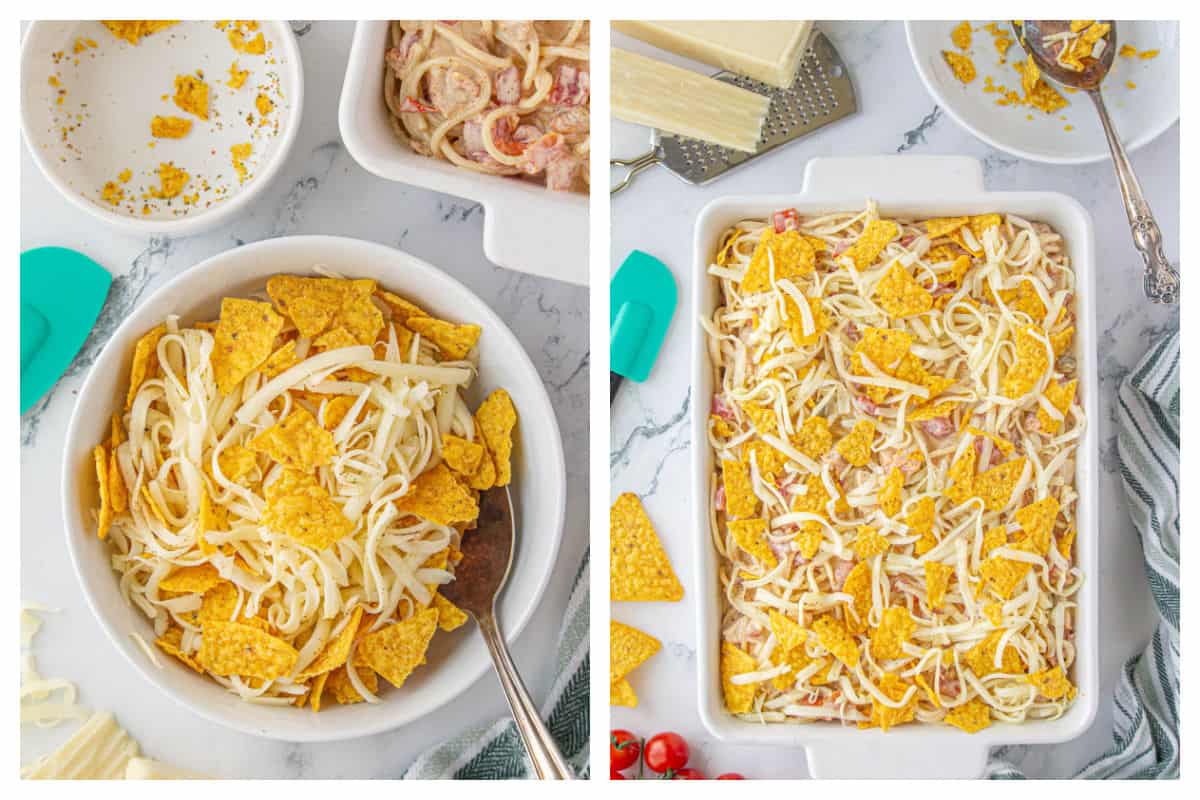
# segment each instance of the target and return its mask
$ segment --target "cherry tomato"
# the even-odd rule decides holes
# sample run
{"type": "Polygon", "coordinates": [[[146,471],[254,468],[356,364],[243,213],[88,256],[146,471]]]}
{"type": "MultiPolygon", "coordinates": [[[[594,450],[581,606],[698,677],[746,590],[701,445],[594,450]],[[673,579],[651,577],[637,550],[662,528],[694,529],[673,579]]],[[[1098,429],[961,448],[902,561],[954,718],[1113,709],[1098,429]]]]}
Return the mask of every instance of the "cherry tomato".
{"type": "Polygon", "coordinates": [[[744,776],[739,773],[726,773],[719,776],[715,780],[745,780],[744,776]]]}
{"type": "Polygon", "coordinates": [[[617,729],[610,732],[610,768],[614,771],[624,770],[636,764],[641,752],[641,743],[634,734],[626,730],[617,729]]]}
{"type": "Polygon", "coordinates": [[[610,780],[616,781],[617,779],[622,781],[628,779],[622,773],[614,769],[610,769],[610,780]]]}
{"type": "Polygon", "coordinates": [[[669,770],[679,771],[686,766],[689,756],[689,750],[686,742],[679,734],[672,732],[665,732],[654,736],[646,742],[644,752],[644,761],[648,769],[658,773],[663,773],[669,770]]]}
{"type": "Polygon", "coordinates": [[[685,768],[674,771],[673,780],[704,780],[705,776],[698,770],[691,768],[685,768]]]}

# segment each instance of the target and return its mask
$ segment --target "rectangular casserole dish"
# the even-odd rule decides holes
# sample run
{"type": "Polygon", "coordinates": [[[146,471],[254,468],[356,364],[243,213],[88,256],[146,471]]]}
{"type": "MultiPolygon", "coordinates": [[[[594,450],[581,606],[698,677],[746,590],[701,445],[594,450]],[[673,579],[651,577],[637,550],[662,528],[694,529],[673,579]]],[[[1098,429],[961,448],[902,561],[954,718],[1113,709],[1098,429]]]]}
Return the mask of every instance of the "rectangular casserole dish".
{"type": "Polygon", "coordinates": [[[588,196],[576,193],[552,192],[530,181],[479,174],[415,153],[393,134],[383,96],[384,55],[388,45],[389,20],[357,21],[339,105],[339,131],[349,153],[365,170],[386,179],[426,188],[480,202],[484,211],[483,251],[489,260],[505,268],[582,285],[588,284],[588,196]]]}
{"type": "Polygon", "coordinates": [[[960,157],[883,156],[879,157],[814,159],[807,164],[802,189],[796,194],[727,197],[713,201],[702,210],[696,224],[693,261],[695,317],[692,326],[692,389],[697,409],[692,416],[692,480],[697,586],[698,701],[701,720],[715,737],[733,743],[804,747],[813,778],[973,778],[982,776],[989,748],[1003,745],[1065,742],[1082,734],[1092,722],[1098,705],[1098,481],[1095,262],[1092,223],[1085,209],[1071,197],[1049,192],[989,192],[984,189],[981,165],[975,159],[960,157]],[[1070,676],[1080,693],[1072,706],[1061,718],[1020,724],[996,723],[972,736],[949,726],[908,724],[884,732],[828,722],[802,723],[753,723],[736,718],[724,708],[719,669],[721,603],[717,557],[710,538],[708,503],[713,454],[707,443],[705,408],[713,394],[714,379],[700,318],[710,316],[720,301],[720,286],[706,271],[724,229],[743,219],[766,219],[776,210],[793,207],[803,216],[862,209],[868,198],[877,202],[882,216],[925,218],[997,212],[1051,224],[1064,238],[1077,279],[1075,354],[1078,361],[1079,392],[1088,423],[1077,453],[1076,486],[1078,491],[1076,557],[1085,579],[1077,595],[1076,660],[1070,676]]]}

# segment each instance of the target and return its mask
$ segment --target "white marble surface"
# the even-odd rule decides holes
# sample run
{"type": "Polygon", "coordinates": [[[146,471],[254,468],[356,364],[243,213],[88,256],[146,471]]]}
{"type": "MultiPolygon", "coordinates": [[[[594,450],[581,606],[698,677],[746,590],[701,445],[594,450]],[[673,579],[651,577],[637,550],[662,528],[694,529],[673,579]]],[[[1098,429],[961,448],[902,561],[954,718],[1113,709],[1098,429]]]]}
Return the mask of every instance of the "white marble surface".
{"type": "MultiPolygon", "coordinates": [[[[971,155],[982,160],[988,189],[1053,190],[1074,196],[1092,214],[1097,234],[1101,389],[1101,558],[1102,652],[1103,682],[1100,714],[1088,733],[1074,742],[1025,752],[1023,764],[1031,776],[1067,776],[1110,742],[1109,698],[1122,661],[1143,647],[1152,632],[1153,616],[1136,537],[1123,506],[1121,486],[1117,476],[1112,402],[1119,382],[1158,332],[1179,324],[1175,310],[1153,307],[1141,298],[1141,261],[1132,247],[1112,167],[1105,163],[1083,167],[1056,167],[1022,161],[980,143],[935,107],[913,68],[900,22],[820,23],[849,66],[859,96],[859,114],[703,188],[686,185],[662,169],[650,169],[612,203],[612,270],[635,247],[658,257],[673,269],[680,287],[681,305],[649,381],[624,385],[612,415],[610,471],[612,497],[629,490],[641,496],[686,589],[682,604],[614,603],[613,618],[640,627],[662,639],[663,649],[631,677],[642,704],[636,709],[613,708],[612,724],[647,736],[662,730],[677,730],[692,743],[693,762],[708,775],[735,770],[754,778],[804,777],[807,771],[802,750],[722,745],[707,735],[696,712],[695,593],[699,591],[693,572],[690,523],[690,414],[708,400],[689,396],[689,339],[694,328],[690,294],[693,276],[688,273],[693,226],[698,210],[709,200],[727,194],[783,192],[799,188],[805,162],[812,157],[898,153],[971,155]]],[[[1179,258],[1179,124],[1131,157],[1162,228],[1168,258],[1179,258]]],[[[648,130],[618,122],[613,123],[613,155],[626,158],[646,151],[648,130]]],[[[614,44],[640,50],[642,44],[614,35],[614,44]]]]}
{"type": "MultiPolygon", "coordinates": [[[[114,232],[69,205],[44,179],[22,146],[21,156],[21,248],[55,245],[77,248],[108,268],[116,276],[108,304],[95,333],[65,379],[21,421],[21,598],[61,609],[48,617],[35,649],[42,674],[77,681],[85,706],[113,710],[149,755],[190,770],[221,777],[272,778],[384,778],[398,775],[420,751],[473,725],[501,717],[507,710],[495,678],[490,673],[432,716],[386,734],[341,743],[298,745],[253,738],[197,718],[139,679],[97,626],[76,583],[62,537],[59,480],[64,433],[80,382],[101,346],[128,309],[184,269],[222,250],[266,238],[303,233],[323,233],[363,238],[402,248],[448,271],[493,306],[522,342],[547,386],[564,440],[568,485],[566,521],[555,575],[532,622],[516,642],[512,653],[535,699],[543,697],[550,684],[554,641],[573,578],[588,543],[588,295],[585,289],[504,270],[486,262],[481,249],[482,212],[476,204],[375,178],[355,164],[338,141],[337,105],[353,24],[321,22],[299,26],[307,95],[298,141],[281,174],[249,213],[215,232],[184,239],[141,239],[114,232]]],[[[52,732],[22,729],[22,763],[43,753],[67,736],[69,725],[52,732]]]]}

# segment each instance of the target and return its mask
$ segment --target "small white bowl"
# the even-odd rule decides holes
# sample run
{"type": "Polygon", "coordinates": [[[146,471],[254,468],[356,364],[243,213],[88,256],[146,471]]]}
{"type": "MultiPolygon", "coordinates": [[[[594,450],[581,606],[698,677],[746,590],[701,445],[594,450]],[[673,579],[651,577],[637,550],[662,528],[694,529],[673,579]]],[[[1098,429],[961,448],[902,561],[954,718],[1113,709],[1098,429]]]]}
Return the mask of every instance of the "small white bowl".
{"type": "Polygon", "coordinates": [[[286,22],[264,21],[259,24],[270,49],[262,56],[239,54],[212,21],[185,21],[142,39],[136,47],[118,39],[98,21],[71,20],[30,22],[23,41],[21,57],[21,120],[23,139],[45,177],[74,205],[113,226],[137,233],[191,234],[215,226],[247,207],[283,165],[298,132],[303,102],[303,78],[298,43],[286,22]],[[201,71],[209,88],[209,120],[203,120],[179,109],[173,101],[175,76],[201,71]],[[161,162],[172,162],[192,177],[180,196],[168,201],[142,197],[159,182],[155,172],[161,162]],[[194,122],[190,132],[182,139],[153,139],[149,124],[155,115],[184,117],[194,122]],[[230,148],[248,142],[252,147],[244,183],[236,174],[230,148]],[[116,207],[103,199],[102,191],[107,182],[117,182],[126,198],[116,207]],[[239,90],[228,86],[231,64],[251,72],[239,90]],[[274,104],[263,126],[255,102],[261,91],[274,104]],[[123,184],[117,177],[127,168],[132,176],[123,184]],[[197,201],[189,205],[182,198],[199,192],[197,201]]]}
{"type": "MultiPolygon", "coordinates": [[[[1020,91],[1020,77],[1012,65],[1025,59],[1024,52],[1015,40],[1007,52],[1007,63],[1001,66],[991,35],[983,29],[974,33],[970,55],[977,69],[977,78],[966,86],[954,77],[942,56],[942,50],[954,50],[949,34],[959,21],[906,21],[907,42],[917,71],[936,103],[955,121],[985,143],[1025,159],[1054,164],[1084,164],[1110,159],[1110,153],[1096,111],[1085,93],[1064,94],[1070,105],[1051,115],[1023,106],[997,106],[998,94],[983,92],[984,77],[992,74],[995,84],[1020,91]]],[[[1117,45],[1132,44],[1140,50],[1159,49],[1158,57],[1147,60],[1117,57],[1103,85],[1103,98],[1127,152],[1131,153],[1159,136],[1180,118],[1179,26],[1174,22],[1120,20],[1116,22],[1117,45]],[[1126,81],[1132,81],[1137,88],[1129,89],[1126,81]]],[[[985,21],[973,20],[972,27],[980,27],[985,21]]],[[[998,22],[1004,29],[1009,27],[1007,20],[998,22]]]]}
{"type": "Polygon", "coordinates": [[[106,437],[111,412],[122,405],[135,341],[173,312],[187,322],[216,318],[221,298],[261,291],[268,276],[282,272],[305,274],[317,263],[349,277],[376,279],[382,286],[408,297],[437,316],[481,324],[480,371],[468,397],[473,406],[496,387],[507,388],[519,413],[511,486],[517,530],[513,568],[499,603],[499,615],[511,640],[522,631],[539,602],[555,564],[565,512],[565,470],[561,440],[554,412],[540,376],[514,335],[484,302],[444,272],[402,251],[360,240],[328,236],[297,236],[272,239],[226,251],[187,270],[136,308],[104,347],[81,388],[67,433],[63,469],[63,513],[68,549],[82,590],[97,619],[116,647],[149,682],[198,715],[237,730],[269,738],[301,742],[332,741],[379,733],[418,719],[458,696],[490,668],[490,658],[472,622],[452,633],[435,636],[426,663],[399,689],[385,688],[382,704],[329,705],[318,714],[301,708],[261,706],[248,703],[161,653],[162,668],[153,665],[131,634],[153,641],[152,629],[146,617],[123,598],[109,560],[109,546],[97,538],[91,510],[99,507],[91,449],[106,437]]]}

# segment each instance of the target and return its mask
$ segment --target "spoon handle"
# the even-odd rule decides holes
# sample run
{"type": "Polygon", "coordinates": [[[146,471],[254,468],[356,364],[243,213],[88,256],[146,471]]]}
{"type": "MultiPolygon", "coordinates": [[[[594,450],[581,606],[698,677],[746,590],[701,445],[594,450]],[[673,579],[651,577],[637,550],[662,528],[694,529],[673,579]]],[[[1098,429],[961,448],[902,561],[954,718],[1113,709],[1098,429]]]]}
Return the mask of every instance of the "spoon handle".
{"type": "Polygon", "coordinates": [[[1178,303],[1180,282],[1178,273],[1166,258],[1162,246],[1162,239],[1160,230],[1109,116],[1099,90],[1088,92],[1099,114],[1112,156],[1135,246],[1145,261],[1144,288],[1146,296],[1153,302],[1163,304],[1178,303]]]}
{"type": "Polygon", "coordinates": [[[543,780],[574,780],[573,772],[561,754],[549,731],[544,724],[518,673],[499,628],[493,611],[477,617],[478,628],[487,646],[517,727],[538,777],[543,780]]]}

